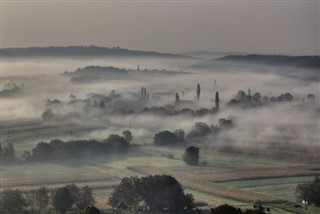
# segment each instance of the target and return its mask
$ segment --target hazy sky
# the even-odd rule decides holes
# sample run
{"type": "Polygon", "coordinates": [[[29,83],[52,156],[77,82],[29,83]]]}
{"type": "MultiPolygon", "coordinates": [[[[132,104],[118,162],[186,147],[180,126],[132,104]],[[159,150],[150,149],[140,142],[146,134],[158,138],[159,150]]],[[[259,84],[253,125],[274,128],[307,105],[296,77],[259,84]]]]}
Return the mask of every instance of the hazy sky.
{"type": "Polygon", "coordinates": [[[70,1],[29,1],[27,2],[11,0],[1,2],[2,43],[2,47],[55,46],[82,45],[117,46],[132,49],[151,50],[165,52],[180,52],[204,50],[213,51],[236,51],[262,53],[307,54],[320,54],[320,1],[262,1],[258,0],[252,1],[193,1],[185,2],[156,1],[114,2],[98,1],[94,2],[84,1],[80,2],[70,1]]]}

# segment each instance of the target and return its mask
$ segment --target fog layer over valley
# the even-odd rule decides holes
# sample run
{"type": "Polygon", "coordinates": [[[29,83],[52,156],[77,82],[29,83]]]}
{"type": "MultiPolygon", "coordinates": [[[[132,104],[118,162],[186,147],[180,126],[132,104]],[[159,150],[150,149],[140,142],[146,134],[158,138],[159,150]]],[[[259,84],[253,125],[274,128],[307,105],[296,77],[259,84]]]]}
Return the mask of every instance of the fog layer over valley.
{"type": "MultiPolygon", "coordinates": [[[[42,113],[49,108],[62,117],[75,113],[69,122],[66,118],[61,122],[68,123],[75,119],[77,124],[84,124],[93,123],[107,128],[87,134],[90,138],[102,138],[121,127],[125,129],[131,128],[136,136],[151,138],[157,130],[172,130],[180,128],[187,131],[198,121],[214,124],[220,118],[236,118],[237,126],[226,138],[234,138],[233,143],[249,144],[252,140],[258,142],[284,137],[291,142],[302,144],[316,143],[319,138],[317,131],[319,124],[318,94],[319,88],[318,82],[301,80],[276,74],[284,68],[282,67],[259,65],[255,64],[237,68],[234,64],[220,66],[214,67],[200,70],[187,66],[202,62],[201,59],[149,58],[114,58],[85,60],[69,59],[28,58],[18,61],[4,60],[2,84],[14,84],[23,86],[16,96],[1,96],[3,127],[5,129],[7,121],[28,119],[41,120],[42,113]],[[294,96],[291,102],[280,103],[249,108],[238,108],[226,104],[236,96],[239,90],[246,91],[251,90],[251,95],[257,92],[269,98],[278,96],[287,92],[294,96]],[[200,114],[192,116],[169,114],[165,116],[154,113],[147,113],[144,108],[153,108],[170,107],[172,111],[186,108],[195,111],[204,108],[210,110],[215,107],[214,96],[217,91],[220,95],[220,111],[210,114],[200,114]],[[98,96],[103,95],[108,100],[111,94],[122,97],[104,104],[109,110],[100,110],[101,100],[98,96]],[[73,81],[72,75],[87,69],[84,79],[89,81],[73,81]],[[141,86],[147,89],[148,101],[141,101],[141,86]],[[201,89],[200,99],[196,102],[196,86],[199,82],[201,89]],[[307,94],[314,94],[316,98],[311,103],[307,98],[307,94]],[[175,105],[175,96],[177,92],[181,101],[179,105],[175,105]],[[98,76],[89,68],[97,68],[101,70],[98,76]],[[96,108],[85,109],[86,105],[96,106],[96,108]],[[92,104],[84,104],[91,98],[92,104]],[[284,127],[291,131],[283,131],[280,127],[284,127]],[[109,72],[110,66],[115,71],[109,72]]],[[[307,68],[295,67],[287,67],[285,69],[300,72],[302,77],[307,68]]],[[[219,141],[211,143],[222,143],[219,141]]]]}
{"type": "MultiPolygon", "coordinates": [[[[22,190],[29,190],[44,186],[51,188],[73,182],[82,187],[88,185],[92,188],[98,207],[118,206],[111,193],[124,177],[165,174],[174,176],[188,193],[193,194],[196,202],[203,203],[208,207],[228,203],[248,207],[259,201],[282,210],[281,203],[294,201],[293,184],[313,180],[312,176],[319,175],[320,151],[320,119],[319,68],[285,63],[290,56],[283,62],[273,62],[274,58],[267,56],[263,62],[238,61],[230,60],[227,53],[193,52],[181,54],[144,54],[137,56],[70,56],[66,55],[44,56],[34,55],[26,57],[3,57],[1,85],[1,153],[4,163],[1,167],[2,177],[2,188],[18,188],[22,190]],[[272,182],[277,182],[285,190],[272,189],[272,182]],[[262,183],[253,185],[254,180],[262,183]]],[[[319,57],[311,57],[314,66],[319,64],[319,57]]]]}

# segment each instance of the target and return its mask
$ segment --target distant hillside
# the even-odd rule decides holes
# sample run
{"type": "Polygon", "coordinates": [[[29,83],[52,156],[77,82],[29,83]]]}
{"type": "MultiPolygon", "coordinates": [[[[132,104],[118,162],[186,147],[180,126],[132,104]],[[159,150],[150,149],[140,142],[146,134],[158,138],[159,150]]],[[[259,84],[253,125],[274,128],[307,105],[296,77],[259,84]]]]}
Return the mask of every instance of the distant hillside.
{"type": "Polygon", "coordinates": [[[259,55],[254,54],[250,55],[231,55],[222,57],[217,59],[217,60],[222,61],[230,61],[244,63],[254,63],[267,65],[282,66],[293,66],[309,68],[320,68],[320,56],[296,56],[274,55],[259,55]]]}
{"type": "Polygon", "coordinates": [[[86,83],[103,81],[110,80],[131,79],[137,78],[139,79],[142,77],[151,76],[153,77],[167,75],[187,75],[191,73],[181,71],[163,70],[150,69],[138,70],[125,69],[117,68],[110,66],[106,67],[96,66],[88,66],[83,68],[79,68],[71,73],[67,71],[61,74],[64,76],[70,77],[71,82],[78,83],[86,83]]]}
{"type": "Polygon", "coordinates": [[[66,47],[40,47],[18,48],[5,48],[1,49],[1,53],[3,57],[8,58],[33,57],[89,57],[102,56],[100,57],[107,56],[129,56],[133,57],[137,56],[150,57],[182,57],[186,58],[188,56],[184,56],[176,54],[163,53],[147,51],[131,50],[121,48],[117,47],[110,48],[106,47],[90,46],[70,46],[66,47]]]}
{"type": "Polygon", "coordinates": [[[265,73],[267,72],[289,77],[300,80],[315,82],[320,80],[320,56],[294,56],[272,55],[260,55],[253,54],[249,55],[230,55],[222,57],[215,59],[208,60],[197,64],[189,66],[194,69],[205,70],[209,70],[214,71],[215,69],[219,70],[223,70],[227,72],[233,72],[238,70],[239,68],[251,70],[255,72],[265,73]],[[267,66],[273,67],[273,69],[266,69],[266,65],[267,66]],[[293,68],[301,68],[299,69],[290,69],[293,68]]]}
{"type": "Polygon", "coordinates": [[[70,76],[70,80],[73,82],[84,83],[94,82],[104,80],[108,80],[123,79],[127,78],[127,70],[113,67],[88,66],[83,68],[78,68],[76,71],[72,72],[65,72],[61,75],[70,76]]]}

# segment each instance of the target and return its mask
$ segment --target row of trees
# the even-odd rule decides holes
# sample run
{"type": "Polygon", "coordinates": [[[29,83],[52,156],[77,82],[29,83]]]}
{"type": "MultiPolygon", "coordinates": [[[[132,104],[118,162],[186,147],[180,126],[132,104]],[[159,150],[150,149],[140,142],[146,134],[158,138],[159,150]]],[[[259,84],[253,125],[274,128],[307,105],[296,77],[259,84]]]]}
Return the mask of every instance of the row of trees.
{"type": "Polygon", "coordinates": [[[113,152],[126,152],[130,147],[130,142],[133,138],[130,131],[127,130],[123,132],[123,136],[112,134],[106,139],[101,142],[96,140],[79,140],[63,141],[58,139],[52,140],[49,142],[41,142],[37,144],[35,148],[33,148],[31,152],[25,151],[23,156],[25,160],[32,161],[40,161],[55,160],[75,158],[84,158],[90,156],[104,155],[113,152]]]}
{"type": "MultiPolygon", "coordinates": [[[[220,102],[219,93],[216,91],[215,100],[215,108],[209,109],[203,108],[196,110],[187,108],[181,109],[175,109],[174,105],[158,106],[154,106],[148,107],[145,103],[149,98],[149,94],[145,87],[141,87],[140,93],[130,93],[128,97],[124,97],[112,90],[108,96],[92,93],[88,94],[86,99],[77,99],[75,95],[70,95],[70,102],[64,102],[56,99],[52,100],[48,99],[46,102],[46,108],[41,115],[42,120],[47,122],[52,121],[85,119],[86,112],[92,115],[98,110],[100,111],[100,115],[105,113],[110,114],[119,114],[124,115],[133,114],[150,113],[158,115],[164,115],[168,116],[177,115],[184,115],[203,116],[207,114],[214,114],[219,110],[220,102]]],[[[196,90],[198,101],[200,98],[201,89],[199,83],[196,90]]],[[[175,104],[180,104],[180,98],[178,93],[175,94],[175,104]]]]}
{"type": "Polygon", "coordinates": [[[226,130],[233,127],[234,123],[230,120],[222,118],[218,120],[218,125],[214,126],[215,125],[209,125],[203,122],[199,122],[195,123],[190,132],[186,134],[185,133],[182,129],[178,129],[172,132],[167,130],[161,131],[155,134],[153,138],[153,143],[160,146],[167,145],[175,145],[182,144],[188,142],[192,142],[196,141],[200,142],[206,139],[206,137],[211,136],[216,136],[220,131],[225,130],[226,130]]]}
{"type": "MultiPolygon", "coordinates": [[[[268,104],[272,104],[282,102],[291,102],[294,98],[292,94],[288,92],[281,94],[278,96],[272,96],[270,97],[261,95],[260,92],[257,92],[252,95],[251,93],[251,89],[249,88],[247,93],[242,90],[238,91],[234,99],[230,100],[227,104],[230,106],[237,106],[246,107],[259,106],[268,104]]],[[[315,99],[315,95],[311,94],[307,94],[307,100],[310,102],[314,102],[316,98],[315,99]]]]}
{"type": "Polygon", "coordinates": [[[48,189],[45,187],[41,187],[38,189],[23,192],[19,190],[5,189],[1,194],[1,211],[6,214],[22,213],[24,209],[28,209],[31,213],[39,213],[46,209],[50,204],[55,209],[56,213],[64,213],[73,206],[75,206],[79,213],[84,210],[89,206],[92,206],[95,202],[92,192],[92,190],[89,186],[79,187],[75,184],[72,184],[61,187],[52,189],[48,189]]]}
{"type": "Polygon", "coordinates": [[[181,185],[174,177],[167,175],[155,175],[153,176],[148,176],[139,178],[137,177],[126,177],[122,179],[120,184],[117,186],[109,199],[109,203],[113,209],[120,210],[128,210],[132,213],[139,211],[144,212],[155,213],[162,212],[175,214],[186,213],[194,208],[193,200],[193,196],[189,194],[185,194],[183,189],[181,185]]]}
{"type": "MultiPolygon", "coordinates": [[[[216,114],[219,109],[219,105],[216,104],[217,107],[212,109],[202,108],[195,110],[188,108],[176,109],[173,105],[159,106],[155,106],[139,108],[133,108],[135,107],[129,108],[120,106],[116,107],[108,107],[107,109],[103,101],[99,105],[98,109],[102,111],[98,114],[91,114],[92,117],[98,116],[101,117],[101,114],[120,115],[130,115],[149,114],[163,116],[176,116],[180,115],[185,116],[193,116],[197,117],[209,115],[216,114]]],[[[82,109],[80,112],[79,109],[75,109],[74,111],[62,113],[55,112],[52,108],[47,108],[41,115],[42,120],[46,122],[56,121],[71,120],[76,120],[87,119],[85,113],[90,113],[91,109],[82,109]]],[[[180,99],[178,95],[176,103],[180,103],[180,99]]],[[[131,104],[126,106],[132,106],[131,104]]]]}

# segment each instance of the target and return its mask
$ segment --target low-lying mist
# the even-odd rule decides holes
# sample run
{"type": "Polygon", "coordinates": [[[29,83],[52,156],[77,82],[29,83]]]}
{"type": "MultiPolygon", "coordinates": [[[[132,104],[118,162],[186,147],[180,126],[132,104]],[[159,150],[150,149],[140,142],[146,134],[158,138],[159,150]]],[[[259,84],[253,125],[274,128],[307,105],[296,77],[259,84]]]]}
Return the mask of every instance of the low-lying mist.
{"type": "MultiPolygon", "coordinates": [[[[112,90],[126,99],[132,96],[139,96],[141,87],[145,87],[150,98],[145,105],[150,108],[156,106],[161,107],[169,105],[181,110],[182,106],[175,106],[175,94],[178,93],[181,101],[188,104],[187,108],[194,110],[205,108],[210,110],[215,107],[214,97],[217,90],[220,95],[220,109],[216,113],[202,116],[168,115],[168,116],[140,113],[126,115],[110,114],[98,115],[93,121],[87,118],[97,113],[88,111],[87,117],[81,117],[76,123],[85,124],[89,123],[103,125],[104,129],[91,130],[81,137],[91,139],[103,139],[113,133],[120,133],[128,128],[133,134],[135,143],[151,143],[153,138],[154,134],[162,130],[171,130],[182,129],[186,132],[190,131],[196,122],[204,122],[210,125],[216,125],[220,118],[230,118],[235,121],[235,127],[212,138],[208,138],[207,143],[218,145],[225,144],[245,146],[254,145],[263,147],[267,143],[288,143],[306,145],[317,145],[320,140],[319,131],[320,127],[319,112],[319,83],[285,76],[277,74],[277,67],[253,65],[238,68],[234,65],[213,67],[200,70],[188,66],[202,61],[197,59],[130,58],[118,58],[86,60],[50,59],[40,59],[16,61],[11,60],[5,61],[3,65],[2,84],[11,83],[24,86],[15,96],[1,97],[1,116],[3,121],[30,119],[40,120],[42,114],[47,108],[46,103],[48,99],[68,103],[72,97],[84,101],[89,93],[93,93],[108,96],[112,90]],[[115,80],[109,80],[87,83],[73,83],[68,76],[61,75],[64,71],[72,72],[87,66],[112,66],[118,68],[128,69],[129,77],[115,80]],[[260,92],[261,96],[276,97],[287,92],[293,95],[293,100],[289,102],[250,108],[231,107],[226,104],[234,98],[239,90],[247,92],[250,88],[251,93],[260,92]],[[130,70],[137,70],[137,64],[141,70],[146,69],[168,70],[188,72],[177,75],[155,74],[130,74],[130,70]],[[196,85],[200,84],[201,89],[200,100],[196,101],[196,85]],[[314,103],[309,103],[306,96],[311,93],[317,97],[314,103]],[[156,98],[151,96],[156,94],[161,96],[156,98]],[[273,72],[262,72],[267,69],[273,72]]],[[[62,108],[64,112],[83,112],[75,106],[62,108]]],[[[303,76],[304,68],[289,68],[294,69],[303,76]]],[[[125,105],[118,108],[133,108],[125,105]]],[[[66,138],[72,138],[72,136],[60,136],[66,138]]]]}

